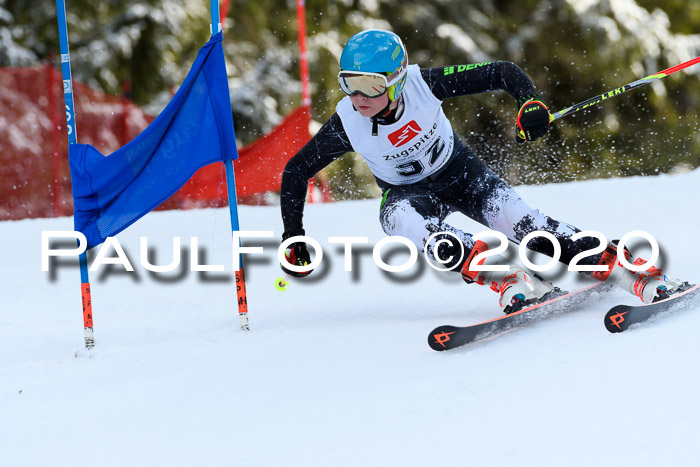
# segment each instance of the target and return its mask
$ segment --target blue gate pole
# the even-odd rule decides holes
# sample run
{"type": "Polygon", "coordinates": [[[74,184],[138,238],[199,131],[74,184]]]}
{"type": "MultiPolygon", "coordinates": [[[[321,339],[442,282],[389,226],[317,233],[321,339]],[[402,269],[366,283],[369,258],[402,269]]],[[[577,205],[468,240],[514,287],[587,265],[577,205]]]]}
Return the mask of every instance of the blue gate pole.
{"type": "MultiPolygon", "coordinates": [[[[77,143],[77,133],[74,109],[73,91],[67,30],[65,0],[56,0],[59,36],[62,74],[66,116],[67,130],[69,145],[77,143]]],[[[89,349],[94,347],[94,339],[91,296],[86,254],[84,251],[80,256],[81,291],[84,323],[85,345],[89,349]]]]}
{"type": "MultiPolygon", "coordinates": [[[[245,331],[249,330],[248,310],[244,271],[242,259],[242,254],[239,254],[239,269],[235,271],[236,286],[237,292],[237,301],[240,329],[245,331]]],[[[239,232],[240,230],[237,201],[235,182],[235,175],[233,165],[233,160],[224,161],[226,171],[226,175],[232,232],[239,232]]],[[[222,26],[220,22],[219,9],[219,0],[211,0],[211,34],[213,35],[222,31],[222,26]]],[[[241,244],[239,235],[238,240],[239,252],[241,244]]]]}

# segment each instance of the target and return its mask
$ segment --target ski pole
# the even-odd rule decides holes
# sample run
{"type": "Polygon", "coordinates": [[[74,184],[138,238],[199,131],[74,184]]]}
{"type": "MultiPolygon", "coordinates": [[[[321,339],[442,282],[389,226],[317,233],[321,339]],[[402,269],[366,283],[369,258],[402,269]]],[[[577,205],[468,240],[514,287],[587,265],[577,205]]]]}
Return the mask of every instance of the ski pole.
{"type": "Polygon", "coordinates": [[[695,58],[678,65],[640,79],[616,89],[604,93],[557,112],[550,114],[550,122],[578,111],[600,103],[605,100],[642,86],[663,78],[678,71],[699,63],[700,63],[700,57],[695,58]]]}

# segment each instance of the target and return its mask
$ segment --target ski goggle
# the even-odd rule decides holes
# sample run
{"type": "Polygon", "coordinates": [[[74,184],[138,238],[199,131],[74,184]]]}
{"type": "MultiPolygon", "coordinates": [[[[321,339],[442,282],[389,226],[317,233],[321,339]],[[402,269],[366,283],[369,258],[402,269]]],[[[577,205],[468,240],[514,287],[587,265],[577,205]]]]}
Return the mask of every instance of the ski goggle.
{"type": "Polygon", "coordinates": [[[372,98],[378,97],[386,93],[389,87],[399,82],[404,76],[407,68],[403,67],[400,70],[388,77],[384,74],[367,72],[340,71],[338,75],[338,80],[342,91],[349,96],[360,94],[372,98]]]}

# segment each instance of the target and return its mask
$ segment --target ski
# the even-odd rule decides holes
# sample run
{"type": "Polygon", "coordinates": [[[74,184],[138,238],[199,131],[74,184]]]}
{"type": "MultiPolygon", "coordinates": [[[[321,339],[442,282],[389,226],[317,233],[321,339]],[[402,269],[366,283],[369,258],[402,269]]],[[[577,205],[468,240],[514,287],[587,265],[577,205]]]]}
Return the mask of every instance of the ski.
{"type": "Polygon", "coordinates": [[[563,294],[549,300],[531,306],[517,312],[477,324],[462,327],[458,326],[445,325],[437,327],[429,334],[428,339],[429,346],[434,350],[439,351],[449,350],[463,345],[497,335],[516,327],[522,326],[531,322],[549,317],[583,304],[598,293],[609,290],[611,285],[600,282],[575,291],[563,294]]]}
{"type": "Polygon", "coordinates": [[[679,292],[664,300],[649,304],[645,304],[633,306],[619,305],[612,308],[607,312],[604,319],[604,323],[607,330],[612,333],[616,333],[624,331],[631,325],[643,322],[653,317],[667,312],[678,311],[699,303],[697,298],[700,298],[700,284],[689,287],[683,291],[679,292]]]}

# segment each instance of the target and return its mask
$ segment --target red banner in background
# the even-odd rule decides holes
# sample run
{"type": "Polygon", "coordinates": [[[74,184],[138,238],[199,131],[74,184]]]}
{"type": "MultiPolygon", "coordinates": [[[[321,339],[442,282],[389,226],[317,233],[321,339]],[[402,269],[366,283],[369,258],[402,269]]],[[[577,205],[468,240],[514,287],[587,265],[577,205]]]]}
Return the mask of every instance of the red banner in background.
{"type": "MultiPolygon", "coordinates": [[[[237,195],[239,204],[260,205],[268,204],[275,199],[280,190],[282,173],[287,162],[310,138],[308,127],[310,120],[309,107],[300,107],[291,112],[280,124],[269,133],[239,150],[239,159],[234,161],[237,195]]],[[[197,207],[220,207],[226,205],[227,189],[223,164],[217,163],[202,168],[172,197],[158,209],[187,209],[197,207]]],[[[322,202],[332,201],[329,191],[324,183],[319,179],[318,186],[322,202]]],[[[310,192],[311,202],[317,198],[310,192]]]]}
{"type": "MultiPolygon", "coordinates": [[[[0,68],[0,220],[39,217],[64,216],[72,214],[72,201],[67,152],[66,113],[63,106],[62,80],[58,71],[49,65],[28,68],[0,68]]],[[[93,145],[104,153],[111,153],[126,143],[154,119],[125,99],[100,93],[78,82],[74,82],[74,90],[79,140],[93,145]]]]}
{"type": "MultiPolygon", "coordinates": [[[[0,220],[72,215],[72,201],[67,151],[67,143],[60,74],[50,65],[37,67],[14,69],[0,69],[0,220]]],[[[293,111],[271,132],[249,145],[238,150],[241,158],[234,162],[239,204],[266,204],[273,201],[280,188],[281,175],[286,163],[309,139],[309,107],[304,106],[293,111]]],[[[102,94],[74,80],[74,92],[79,142],[92,144],[103,153],[109,154],[128,142],[154,119],[125,98],[102,94]]],[[[190,181],[158,209],[183,209],[205,207],[220,207],[227,204],[226,185],[222,164],[213,164],[199,170],[190,181]]],[[[328,190],[321,184],[321,194],[324,201],[331,200],[328,190]]]]}

